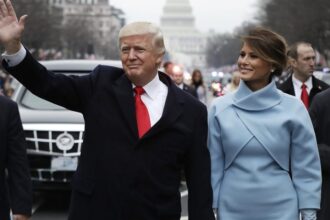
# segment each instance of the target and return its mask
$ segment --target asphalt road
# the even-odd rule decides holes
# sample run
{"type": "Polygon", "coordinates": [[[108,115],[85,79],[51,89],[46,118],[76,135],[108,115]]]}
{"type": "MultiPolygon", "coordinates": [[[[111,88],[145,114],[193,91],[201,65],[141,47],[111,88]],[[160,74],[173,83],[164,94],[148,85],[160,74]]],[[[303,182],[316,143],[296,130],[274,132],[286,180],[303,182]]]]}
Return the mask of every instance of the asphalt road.
{"type": "MultiPolygon", "coordinates": [[[[44,193],[36,195],[34,199],[33,214],[30,220],[67,220],[68,210],[70,198],[70,192],[55,192],[53,193],[44,193]]],[[[188,194],[185,186],[183,185],[180,190],[181,192],[182,214],[181,220],[188,220],[187,215],[187,200],[188,194]]]]}

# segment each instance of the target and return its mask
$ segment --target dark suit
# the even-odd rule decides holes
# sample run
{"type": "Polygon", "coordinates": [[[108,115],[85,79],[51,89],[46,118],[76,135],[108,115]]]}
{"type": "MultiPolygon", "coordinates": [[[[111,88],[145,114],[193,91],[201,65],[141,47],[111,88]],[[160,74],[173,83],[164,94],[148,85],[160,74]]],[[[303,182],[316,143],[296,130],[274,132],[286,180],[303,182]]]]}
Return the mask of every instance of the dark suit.
{"type": "MultiPolygon", "coordinates": [[[[329,85],[322,81],[318,79],[314,76],[312,76],[312,84],[313,86],[309,94],[309,103],[311,104],[315,95],[320,92],[330,87],[329,86],[329,85]]],[[[279,89],[288,94],[295,96],[294,88],[292,78],[292,76],[289,76],[287,80],[277,87],[279,88],[279,89]]]]}
{"type": "Polygon", "coordinates": [[[196,98],[198,98],[198,96],[196,90],[190,86],[184,83],[183,84],[183,90],[190,94],[196,98]]]}
{"type": "Polygon", "coordinates": [[[314,127],[317,139],[317,140],[321,162],[322,170],[322,192],[321,209],[318,215],[318,220],[328,220],[330,217],[330,156],[330,116],[329,118],[330,112],[330,89],[328,89],[316,95],[312,104],[309,110],[310,114],[314,127]]]}
{"type": "Polygon", "coordinates": [[[210,182],[210,160],[208,150],[206,146],[207,130],[207,110],[200,102],[175,86],[167,75],[159,73],[160,80],[168,86],[168,93],[162,117],[141,139],[138,138],[132,85],[121,68],[99,66],[89,75],[80,77],[74,76],[70,77],[52,74],[34,60],[29,53],[23,62],[16,67],[7,69],[30,90],[43,98],[83,114],[85,121],[85,130],[84,141],[78,167],[72,182],[73,191],[69,216],[70,220],[104,219],[119,220],[179,220],[181,208],[179,191],[181,168],[185,170],[189,195],[189,220],[205,220],[214,219],[212,211],[212,192],[210,182]]]}
{"type": "Polygon", "coordinates": [[[16,103],[4,96],[0,96],[0,220],[9,220],[10,208],[16,214],[30,215],[32,208],[32,191],[27,159],[26,152],[25,138],[18,110],[16,103]]]}

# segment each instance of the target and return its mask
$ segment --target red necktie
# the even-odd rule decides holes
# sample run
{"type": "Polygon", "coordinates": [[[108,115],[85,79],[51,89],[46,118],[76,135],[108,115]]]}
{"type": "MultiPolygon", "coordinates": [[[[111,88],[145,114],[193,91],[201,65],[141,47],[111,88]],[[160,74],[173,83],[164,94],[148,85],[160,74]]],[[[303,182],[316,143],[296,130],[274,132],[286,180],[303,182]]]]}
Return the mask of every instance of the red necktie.
{"type": "Polygon", "coordinates": [[[301,87],[302,91],[301,92],[301,99],[307,109],[308,109],[309,105],[309,98],[307,90],[307,86],[303,83],[301,87]]]}
{"type": "Polygon", "coordinates": [[[135,96],[135,101],[136,115],[138,130],[139,136],[140,138],[149,130],[151,126],[150,121],[149,114],[147,109],[141,98],[141,95],[145,92],[143,88],[139,86],[138,86],[134,88],[135,96]]]}

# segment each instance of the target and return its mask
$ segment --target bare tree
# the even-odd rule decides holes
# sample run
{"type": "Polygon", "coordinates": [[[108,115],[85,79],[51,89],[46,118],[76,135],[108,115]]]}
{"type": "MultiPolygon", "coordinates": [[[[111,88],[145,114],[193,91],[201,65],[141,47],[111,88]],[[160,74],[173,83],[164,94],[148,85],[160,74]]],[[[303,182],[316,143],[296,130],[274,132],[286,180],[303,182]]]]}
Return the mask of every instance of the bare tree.
{"type": "Polygon", "coordinates": [[[330,0],[316,0],[312,1],[306,0],[292,0],[288,1],[284,0],[277,0],[275,1],[260,1],[262,10],[264,12],[259,18],[262,25],[270,28],[282,34],[287,40],[289,44],[298,41],[306,41],[312,43],[315,48],[322,53],[329,56],[330,42],[330,0]]]}
{"type": "Polygon", "coordinates": [[[208,65],[212,67],[220,67],[226,65],[234,65],[237,61],[242,43],[240,37],[246,33],[250,28],[256,25],[252,23],[244,23],[243,25],[235,30],[233,34],[218,34],[211,37],[208,40],[206,52],[206,57],[208,65]]]}
{"type": "Polygon", "coordinates": [[[104,44],[100,45],[101,46],[100,51],[100,53],[104,55],[105,58],[110,59],[119,59],[119,44],[118,37],[119,31],[118,27],[114,26],[112,26],[111,29],[112,30],[109,36],[107,36],[104,44]]]}
{"type": "Polygon", "coordinates": [[[93,13],[93,5],[86,5],[84,9],[84,17],[81,14],[63,15],[63,7],[54,5],[45,0],[21,0],[13,2],[18,16],[25,14],[29,15],[28,17],[23,40],[24,45],[33,51],[37,52],[43,49],[55,49],[62,52],[63,58],[85,58],[85,54],[94,55],[98,57],[117,59],[119,58],[117,36],[119,31],[117,26],[114,27],[112,33],[105,36],[99,29],[98,20],[93,13]]]}
{"type": "Polygon", "coordinates": [[[94,54],[94,44],[95,40],[94,35],[92,28],[92,23],[87,19],[83,19],[80,17],[72,17],[66,21],[61,30],[61,34],[65,56],[65,57],[70,58],[84,58],[84,54],[94,54]]]}
{"type": "Polygon", "coordinates": [[[257,17],[255,18],[258,24],[246,23],[236,29],[232,35],[227,34],[217,35],[214,36],[209,39],[207,49],[207,61],[209,66],[217,67],[228,64],[234,61],[234,57],[237,56],[237,52],[239,43],[239,36],[244,34],[250,28],[258,25],[270,28],[284,36],[289,44],[299,41],[306,41],[312,43],[317,50],[327,58],[330,58],[330,0],[316,0],[312,1],[308,0],[259,0],[260,9],[257,17]]]}
{"type": "Polygon", "coordinates": [[[222,34],[220,35],[216,35],[210,38],[208,41],[206,52],[206,57],[208,65],[212,67],[218,67],[226,65],[231,65],[235,63],[237,59],[239,51],[240,46],[240,42],[239,37],[235,35],[226,34],[222,34]]]}
{"type": "Polygon", "coordinates": [[[24,45],[30,48],[37,50],[41,48],[61,48],[61,43],[58,35],[61,22],[62,9],[54,7],[49,5],[48,1],[42,0],[20,0],[14,2],[14,6],[16,10],[18,16],[25,14],[29,15],[28,16],[26,27],[24,31],[23,41],[24,45]]]}

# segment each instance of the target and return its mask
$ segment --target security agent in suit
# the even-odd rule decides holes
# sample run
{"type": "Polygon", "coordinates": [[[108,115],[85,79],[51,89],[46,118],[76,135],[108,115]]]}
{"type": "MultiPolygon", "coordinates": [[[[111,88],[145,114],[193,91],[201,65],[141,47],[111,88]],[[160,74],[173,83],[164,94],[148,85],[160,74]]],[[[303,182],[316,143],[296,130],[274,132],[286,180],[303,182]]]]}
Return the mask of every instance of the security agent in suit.
{"type": "Polygon", "coordinates": [[[328,220],[330,216],[330,187],[329,189],[330,181],[330,138],[329,134],[330,128],[330,116],[329,118],[330,110],[330,89],[321,92],[316,95],[312,104],[309,109],[309,111],[314,127],[318,145],[321,162],[322,172],[322,185],[321,208],[318,214],[317,220],[328,220]]]}
{"type": "MultiPolygon", "coordinates": [[[[52,102],[83,114],[85,121],[84,141],[78,167],[72,181],[72,194],[69,215],[69,220],[89,220],[100,219],[123,220],[180,220],[181,209],[179,188],[181,170],[184,169],[189,193],[189,220],[213,220],[212,204],[212,191],[210,183],[210,156],[206,146],[207,132],[207,111],[205,106],[175,86],[166,74],[156,71],[160,65],[165,51],[163,39],[160,29],[151,23],[139,22],[129,24],[122,28],[119,34],[120,55],[124,69],[106,66],[98,66],[91,74],[83,76],[67,76],[52,73],[35,60],[25,48],[21,46],[20,40],[26,17],[22,16],[19,20],[1,19],[4,25],[0,29],[0,39],[6,51],[3,64],[7,70],[35,94],[52,102]],[[135,87],[142,87],[146,92],[140,96],[149,113],[151,128],[140,137],[137,122],[134,93],[135,87]]],[[[15,17],[11,4],[7,1],[7,15],[15,17]]]]}
{"type": "Polygon", "coordinates": [[[184,72],[182,68],[178,66],[174,66],[173,69],[172,74],[172,78],[174,82],[179,88],[196,98],[198,97],[197,94],[196,90],[188,85],[184,83],[184,72]]]}
{"type": "Polygon", "coordinates": [[[292,74],[283,84],[279,85],[279,89],[288,94],[295,96],[300,99],[302,91],[301,87],[303,83],[307,86],[307,90],[309,97],[309,105],[311,104],[315,95],[320,92],[328,88],[329,85],[313,76],[315,65],[315,53],[313,48],[311,44],[304,42],[297,42],[290,47],[288,51],[289,64],[292,69],[292,74]]]}
{"type": "Polygon", "coordinates": [[[0,220],[10,220],[10,210],[12,210],[13,216],[13,220],[27,220],[31,214],[32,206],[32,194],[31,183],[26,152],[26,147],[24,133],[16,103],[4,96],[0,95],[0,220]]]}

